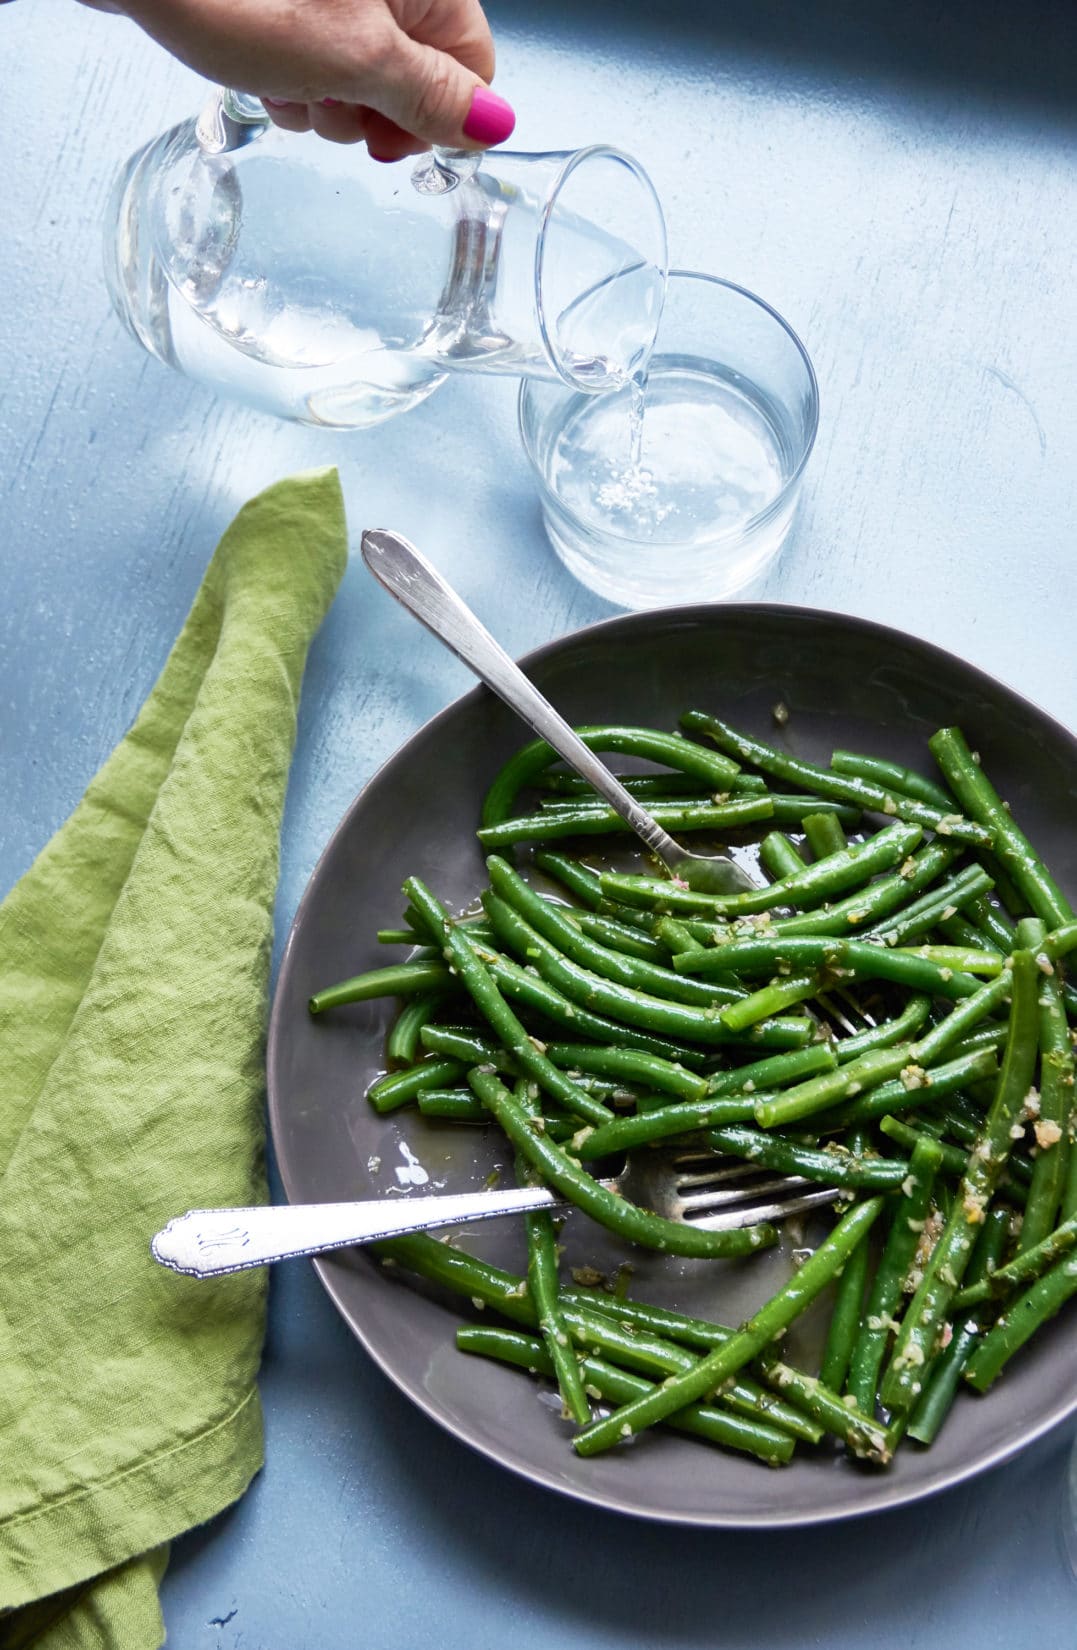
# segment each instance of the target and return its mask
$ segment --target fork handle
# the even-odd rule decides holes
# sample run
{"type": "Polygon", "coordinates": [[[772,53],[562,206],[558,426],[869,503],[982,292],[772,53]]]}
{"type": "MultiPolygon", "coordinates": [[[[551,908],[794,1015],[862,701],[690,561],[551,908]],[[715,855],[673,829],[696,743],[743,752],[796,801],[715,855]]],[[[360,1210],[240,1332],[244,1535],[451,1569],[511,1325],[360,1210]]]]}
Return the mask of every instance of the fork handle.
{"type": "Polygon", "coordinates": [[[155,1260],[177,1272],[200,1278],[249,1269],[286,1259],[307,1256],[411,1232],[509,1214],[562,1207],[564,1202],[545,1187],[525,1187],[461,1194],[337,1203],[191,1210],[175,1218],[153,1237],[150,1247],[155,1260]]]}
{"type": "Polygon", "coordinates": [[[588,747],[494,639],[467,605],[418,550],[403,536],[387,529],[367,529],[361,536],[361,553],[368,568],[384,587],[463,662],[571,767],[584,777],[671,871],[684,860],[683,850],[622,785],[604,763],[588,747]]]}

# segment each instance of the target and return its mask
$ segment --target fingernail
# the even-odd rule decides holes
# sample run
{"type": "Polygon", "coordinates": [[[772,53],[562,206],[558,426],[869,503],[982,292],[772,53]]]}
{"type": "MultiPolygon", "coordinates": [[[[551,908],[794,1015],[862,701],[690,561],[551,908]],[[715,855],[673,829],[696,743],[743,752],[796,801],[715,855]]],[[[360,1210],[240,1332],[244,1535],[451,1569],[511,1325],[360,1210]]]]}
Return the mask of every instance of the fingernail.
{"type": "Polygon", "coordinates": [[[330,97],[326,97],[321,100],[321,106],[329,108],[334,108],[341,105],[341,100],[330,97]]]}
{"type": "Polygon", "coordinates": [[[264,105],[276,108],[283,108],[289,105],[290,100],[270,97],[263,97],[261,100],[264,105]]]}
{"type": "Polygon", "coordinates": [[[480,85],[475,88],[469,112],[463,127],[465,135],[475,141],[487,145],[499,144],[509,137],[514,129],[516,121],[515,113],[509,103],[484,86],[480,85]]]}
{"type": "Polygon", "coordinates": [[[382,164],[389,164],[393,163],[399,157],[379,154],[372,151],[368,150],[369,157],[375,161],[382,164]]]}

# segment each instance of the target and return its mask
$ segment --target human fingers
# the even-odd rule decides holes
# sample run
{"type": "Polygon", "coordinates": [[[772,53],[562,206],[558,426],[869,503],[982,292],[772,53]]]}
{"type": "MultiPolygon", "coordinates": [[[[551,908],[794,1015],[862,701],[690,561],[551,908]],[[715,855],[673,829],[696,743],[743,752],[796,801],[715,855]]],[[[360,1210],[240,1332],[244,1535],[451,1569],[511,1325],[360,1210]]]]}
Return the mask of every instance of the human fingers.
{"type": "Polygon", "coordinates": [[[293,132],[305,132],[311,129],[310,110],[306,103],[263,97],[262,102],[271,121],[280,128],[293,132]]]}
{"type": "Polygon", "coordinates": [[[414,40],[449,54],[487,84],[493,81],[495,69],[495,49],[490,27],[479,0],[388,0],[390,10],[405,33],[414,40]]]}
{"type": "Polygon", "coordinates": [[[366,137],[367,112],[362,107],[327,98],[306,106],[311,127],[318,135],[331,141],[343,144],[356,144],[366,137]]]}
{"type": "Polygon", "coordinates": [[[428,149],[429,145],[422,140],[405,131],[394,122],[375,110],[367,108],[364,112],[364,131],[368,149],[372,157],[380,161],[391,162],[418,155],[428,149]]]}
{"type": "Polygon", "coordinates": [[[486,148],[506,140],[514,128],[516,116],[508,103],[482,83],[470,69],[447,52],[413,39],[398,28],[385,30],[374,57],[363,65],[361,99],[404,131],[430,144],[463,148],[486,148]]]}

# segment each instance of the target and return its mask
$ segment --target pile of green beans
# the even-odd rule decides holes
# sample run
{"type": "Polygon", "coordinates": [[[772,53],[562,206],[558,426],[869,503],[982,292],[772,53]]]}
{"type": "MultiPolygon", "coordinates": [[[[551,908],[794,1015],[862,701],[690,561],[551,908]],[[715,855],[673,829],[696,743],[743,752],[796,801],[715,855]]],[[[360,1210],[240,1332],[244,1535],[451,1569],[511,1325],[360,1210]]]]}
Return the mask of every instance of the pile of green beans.
{"type": "Polygon", "coordinates": [[[401,926],[380,930],[382,943],[409,947],[408,959],[328,987],[310,1000],[313,1015],[376,996],[402,999],[368,1103],[381,1115],[408,1106],[443,1124],[497,1126],[513,1147],[518,1180],[541,1182],[630,1245],[713,1264],[714,1322],[628,1297],[618,1281],[580,1288],[564,1277],[556,1221],[546,1212],[525,1218],[526,1270],[507,1274],[433,1236],[402,1237],[377,1246],[383,1265],[415,1272],[485,1310],[484,1324],[460,1329],[458,1347],[556,1382],[576,1452],[589,1457],[661,1423],[777,1467],[827,1441],[884,1468],[901,1440],[930,1445],[962,1386],[983,1393],[1040,1327],[1077,1293],[1077,1106],[1074,1081],[1075,993],[1064,973],[1077,939],[1074,909],[958,728],[941,729],[928,743],[938,771],[931,777],[874,756],[835,750],[829,768],[797,758],[702,711],[686,712],[678,733],[608,725],[579,729],[589,746],[650,765],[623,776],[671,831],[706,833],[708,845],[756,849],[759,887],[725,895],[698,892],[649,865],[617,870],[600,856],[621,822],[538,740],[523,748],[494,779],[477,834],[489,857],[480,911],[457,917],[420,878],[408,878],[401,926]],[[833,1204],[802,1263],[745,1324],[723,1325],[724,1263],[778,1243],[779,1231],[763,1223],[723,1232],[644,1209],[609,1183],[627,1154],[657,1149],[715,1153],[834,1189],[833,1204]],[[819,1370],[795,1367],[780,1346],[785,1332],[817,1298],[830,1305],[819,1370]]]}

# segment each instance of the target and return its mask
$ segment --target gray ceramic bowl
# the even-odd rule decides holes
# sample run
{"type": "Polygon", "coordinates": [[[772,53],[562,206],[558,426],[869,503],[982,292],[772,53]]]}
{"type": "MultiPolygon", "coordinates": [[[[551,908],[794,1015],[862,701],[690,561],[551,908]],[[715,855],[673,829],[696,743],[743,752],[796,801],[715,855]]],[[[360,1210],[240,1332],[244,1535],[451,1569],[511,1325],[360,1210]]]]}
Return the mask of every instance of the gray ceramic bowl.
{"type": "MultiPolygon", "coordinates": [[[[479,688],[435,717],[376,775],[347,813],[311,878],[289,939],[273,1010],[268,1064],[271,1126],[286,1191],[293,1202],[390,1195],[411,1153],[431,1176],[427,1190],[479,1188],[495,1166],[511,1174],[511,1155],[491,1131],[428,1123],[409,1111],[378,1119],[363,1102],[364,1088],[380,1068],[394,1003],[354,1005],[312,1022],[305,1007],[312,990],[388,960],[374,930],[399,924],[404,876],[418,873],[457,909],[472,899],[484,881],[474,834],[483,788],[526,735],[514,716],[479,688]]],[[[772,705],[782,700],[792,714],[783,736],[792,751],[823,762],[835,746],[859,748],[929,770],[924,739],[940,724],[958,722],[1072,898],[1077,892],[1077,741],[1046,715],[976,669],[925,643],[861,620],[789,607],[724,604],[615,618],[541,649],[522,662],[530,675],[572,722],[619,721],[673,727],[682,708],[711,706],[745,728],[773,738],[772,705]]],[[[1077,1319],[1063,1314],[983,1400],[963,1394],[933,1447],[904,1446],[888,1472],[865,1471],[824,1451],[808,1451],[780,1472],[672,1435],[646,1435],[628,1448],[588,1461],[577,1460],[551,1397],[525,1375],[457,1353],[452,1334],[471,1307],[380,1267],[358,1250],[318,1263],[329,1293],[367,1351],[416,1405],[463,1441],[529,1479],[585,1501],[660,1521],[731,1527],[799,1525],[849,1517],[927,1496],[1000,1462],[1077,1409],[1077,1319]]],[[[729,1322],[741,1321],[788,1272],[788,1256],[779,1250],[741,1264],[708,1265],[634,1253],[634,1293],[729,1322]]],[[[513,1271],[524,1265],[519,1222],[488,1221],[464,1235],[463,1246],[513,1271]]],[[[614,1267],[624,1254],[575,1216],[566,1227],[567,1263],[614,1267]]],[[[810,1316],[800,1330],[802,1354],[820,1326],[810,1316]]]]}

